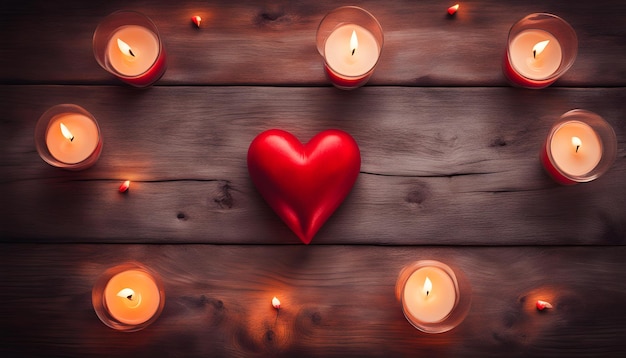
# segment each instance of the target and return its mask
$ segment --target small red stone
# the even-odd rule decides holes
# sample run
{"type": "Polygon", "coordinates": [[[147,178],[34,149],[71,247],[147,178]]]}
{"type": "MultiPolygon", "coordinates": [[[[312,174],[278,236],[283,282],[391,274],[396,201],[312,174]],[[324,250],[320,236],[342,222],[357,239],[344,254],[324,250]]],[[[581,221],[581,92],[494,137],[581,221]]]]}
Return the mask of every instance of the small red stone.
{"type": "Polygon", "coordinates": [[[120,193],[123,193],[128,191],[130,186],[130,182],[131,181],[127,180],[120,185],[119,190],[120,193]]]}
{"type": "Polygon", "coordinates": [[[447,9],[448,14],[450,15],[454,15],[457,11],[459,8],[459,4],[455,4],[447,9]]]}
{"type": "Polygon", "coordinates": [[[547,308],[552,308],[553,306],[548,302],[540,300],[537,300],[536,304],[536,308],[541,311],[547,308]]]}
{"type": "Polygon", "coordinates": [[[196,15],[197,16],[192,16],[191,19],[194,24],[199,28],[200,26],[201,21],[202,21],[201,17],[196,15]]]}

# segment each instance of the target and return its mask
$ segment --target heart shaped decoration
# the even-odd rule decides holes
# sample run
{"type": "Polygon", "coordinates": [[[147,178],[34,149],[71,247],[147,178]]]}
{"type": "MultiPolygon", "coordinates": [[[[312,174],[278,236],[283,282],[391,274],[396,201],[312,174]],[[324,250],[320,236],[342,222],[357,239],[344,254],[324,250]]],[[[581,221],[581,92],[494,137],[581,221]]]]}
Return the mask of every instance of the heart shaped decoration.
{"type": "Polygon", "coordinates": [[[247,158],[248,170],[254,184],[265,200],[288,226],[305,244],[309,244],[316,233],[348,195],[359,174],[361,161],[359,148],[355,140],[345,132],[333,129],[320,132],[304,145],[292,134],[283,130],[273,129],[259,134],[250,145],[247,158]]]}

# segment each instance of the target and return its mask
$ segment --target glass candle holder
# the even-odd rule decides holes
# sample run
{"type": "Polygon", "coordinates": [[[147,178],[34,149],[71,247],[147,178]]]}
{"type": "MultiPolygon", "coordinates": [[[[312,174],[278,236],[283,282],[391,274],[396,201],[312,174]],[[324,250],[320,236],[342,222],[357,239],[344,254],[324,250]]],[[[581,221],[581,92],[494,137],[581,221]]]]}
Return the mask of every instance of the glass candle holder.
{"type": "Polygon", "coordinates": [[[503,63],[503,71],[507,79],[514,85],[527,88],[536,89],[544,88],[552,84],[568,70],[574,62],[577,54],[578,44],[576,33],[568,23],[559,17],[548,13],[533,13],[516,22],[509,31],[506,52],[503,63]]]}
{"type": "Polygon", "coordinates": [[[406,267],[401,271],[396,284],[396,295],[402,304],[404,314],[409,323],[419,330],[426,333],[441,333],[451,330],[463,321],[469,310],[471,299],[469,284],[462,273],[458,276],[449,266],[438,261],[430,260],[420,260],[406,267]]]}
{"type": "Polygon", "coordinates": [[[607,171],[615,160],[617,153],[617,139],[615,133],[609,123],[600,116],[592,112],[580,109],[574,109],[563,114],[557,124],[552,127],[541,152],[541,162],[548,173],[558,183],[568,185],[591,181],[599,177],[607,171]]]}
{"type": "Polygon", "coordinates": [[[92,304],[97,315],[104,324],[119,331],[131,332],[141,330],[156,321],[163,309],[165,302],[165,295],[160,277],[150,269],[138,263],[130,262],[107,269],[97,281],[92,290],[92,304]]]}
{"type": "Polygon", "coordinates": [[[96,163],[102,150],[102,139],[97,121],[90,113],[80,106],[73,104],[60,104],[50,108],[40,117],[36,125],[34,138],[37,151],[42,159],[50,165],[70,170],[83,170],[96,163]]]}
{"type": "Polygon", "coordinates": [[[335,87],[346,90],[354,89],[364,85],[372,75],[380,57],[384,41],[383,31],[379,23],[373,15],[361,8],[353,6],[345,6],[336,9],[327,14],[320,23],[317,30],[316,39],[317,48],[324,60],[324,66],[326,74],[335,87]]]}
{"type": "Polygon", "coordinates": [[[97,27],[93,36],[93,50],[95,58],[100,66],[121,80],[133,86],[140,87],[149,86],[162,77],[166,69],[166,54],[156,26],[148,17],[138,12],[122,10],[113,13],[105,18],[97,27]]]}

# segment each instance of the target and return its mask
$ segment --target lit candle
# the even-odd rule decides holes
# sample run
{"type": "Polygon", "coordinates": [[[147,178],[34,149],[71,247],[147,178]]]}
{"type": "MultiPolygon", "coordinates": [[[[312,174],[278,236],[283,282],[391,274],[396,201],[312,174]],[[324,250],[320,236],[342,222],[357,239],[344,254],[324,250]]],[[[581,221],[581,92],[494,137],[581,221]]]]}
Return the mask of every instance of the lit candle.
{"type": "Polygon", "coordinates": [[[166,70],[165,53],[157,29],[153,22],[142,14],[130,11],[119,11],[110,15],[100,23],[94,34],[93,43],[94,54],[99,64],[105,69],[127,83],[139,87],[149,86],[161,77],[166,70]]]}
{"type": "Polygon", "coordinates": [[[610,125],[595,113],[582,110],[573,110],[563,115],[560,122],[552,128],[542,152],[542,161],[549,174],[558,182],[562,184],[573,184],[592,180],[604,173],[613,162],[615,157],[617,144],[615,135],[610,125]]]}
{"type": "Polygon", "coordinates": [[[71,104],[63,104],[52,107],[41,116],[36,126],[35,133],[35,141],[37,149],[42,159],[52,165],[66,169],[77,170],[85,169],[94,164],[97,160],[101,152],[102,142],[98,125],[94,117],[82,107],[71,104]]]}
{"type": "Polygon", "coordinates": [[[528,15],[513,26],[509,33],[508,44],[504,64],[504,74],[513,84],[529,88],[542,88],[548,86],[554,82],[570,68],[575,59],[577,51],[577,38],[575,32],[568,23],[554,15],[541,13],[528,15]]]}
{"type": "Polygon", "coordinates": [[[417,270],[408,278],[404,291],[404,301],[406,305],[407,314],[424,323],[434,323],[441,322],[450,314],[456,303],[457,297],[456,287],[453,278],[445,271],[437,267],[424,267],[417,270]]]}
{"type": "Polygon", "coordinates": [[[401,301],[405,318],[416,328],[427,333],[441,333],[452,329],[463,321],[469,310],[471,299],[469,284],[461,271],[459,276],[448,266],[440,262],[432,260],[423,260],[415,262],[402,270],[396,284],[396,297],[401,301]]]}
{"type": "Polygon", "coordinates": [[[103,322],[113,328],[123,330],[132,331],[144,328],[158,317],[164,305],[164,294],[159,281],[156,276],[143,266],[132,264],[126,264],[109,269],[94,287],[92,298],[96,312],[103,322]]]}
{"type": "Polygon", "coordinates": [[[317,36],[317,47],[325,62],[325,70],[332,83],[337,87],[343,89],[353,89],[364,85],[372,75],[381,53],[383,44],[383,33],[379,23],[371,14],[363,9],[352,6],[346,6],[334,10],[325,16],[318,27],[317,36]]]}

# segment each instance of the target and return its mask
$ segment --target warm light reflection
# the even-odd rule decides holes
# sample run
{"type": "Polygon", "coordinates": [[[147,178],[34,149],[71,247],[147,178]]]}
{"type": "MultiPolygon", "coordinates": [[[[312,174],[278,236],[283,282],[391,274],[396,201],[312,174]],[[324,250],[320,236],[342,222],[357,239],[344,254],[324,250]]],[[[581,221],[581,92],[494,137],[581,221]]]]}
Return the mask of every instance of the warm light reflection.
{"type": "Polygon", "coordinates": [[[353,30],[350,41],[350,46],[352,55],[354,55],[356,50],[358,47],[358,40],[355,29],[353,30]]]}
{"type": "Polygon", "coordinates": [[[575,148],[575,151],[578,153],[579,150],[582,145],[582,142],[580,138],[575,136],[573,136],[571,140],[572,144],[575,148]]]}
{"type": "Polygon", "coordinates": [[[432,290],[432,284],[431,280],[427,277],[426,277],[423,288],[423,291],[426,296],[429,296],[432,290]]]}
{"type": "Polygon", "coordinates": [[[117,42],[118,46],[120,50],[124,55],[132,57],[135,57],[135,55],[132,50],[130,46],[126,43],[120,39],[118,37],[117,42]]]}
{"type": "Polygon", "coordinates": [[[66,126],[62,123],[60,123],[60,128],[62,135],[66,138],[71,141],[73,141],[74,137],[73,135],[66,126]]]}
{"type": "Polygon", "coordinates": [[[535,58],[544,51],[544,50],[548,44],[549,44],[550,40],[544,40],[546,41],[542,41],[534,45],[533,50],[533,57],[535,58]]]}

